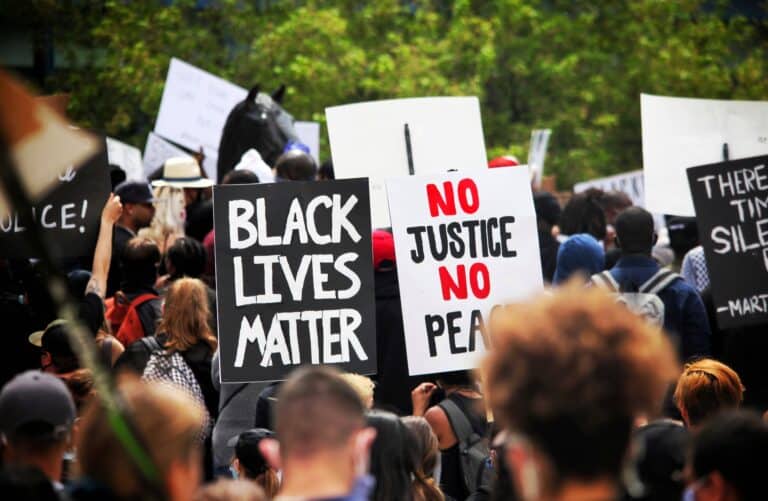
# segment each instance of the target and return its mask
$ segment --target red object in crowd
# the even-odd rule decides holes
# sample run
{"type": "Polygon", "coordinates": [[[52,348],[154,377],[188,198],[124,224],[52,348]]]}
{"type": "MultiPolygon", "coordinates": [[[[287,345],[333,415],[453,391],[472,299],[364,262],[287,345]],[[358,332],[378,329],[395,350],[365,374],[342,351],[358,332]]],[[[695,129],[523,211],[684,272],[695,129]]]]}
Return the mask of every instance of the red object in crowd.
{"type": "Polygon", "coordinates": [[[389,261],[391,266],[395,264],[395,252],[393,235],[387,231],[381,230],[376,230],[372,232],[373,259],[374,263],[374,269],[379,269],[380,265],[385,261],[389,261]]]}
{"type": "Polygon", "coordinates": [[[488,166],[489,168],[506,167],[516,166],[520,165],[520,164],[516,157],[512,156],[501,156],[493,159],[489,161],[488,166]]]}

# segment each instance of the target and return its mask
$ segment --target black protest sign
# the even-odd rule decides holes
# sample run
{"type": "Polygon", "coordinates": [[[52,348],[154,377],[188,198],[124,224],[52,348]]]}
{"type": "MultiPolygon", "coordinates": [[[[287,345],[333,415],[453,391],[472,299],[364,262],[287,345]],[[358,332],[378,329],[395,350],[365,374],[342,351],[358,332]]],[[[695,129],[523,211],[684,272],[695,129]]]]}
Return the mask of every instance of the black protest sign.
{"type": "MultiPolygon", "coordinates": [[[[93,253],[98,235],[101,212],[111,190],[111,186],[106,147],[106,142],[102,136],[100,151],[79,168],[70,168],[60,174],[58,183],[49,194],[32,206],[23,209],[33,217],[42,233],[43,238],[54,259],[63,259],[89,256],[93,253]]],[[[25,227],[16,207],[16,212],[11,212],[0,219],[0,257],[13,258],[38,257],[29,242],[29,230],[25,227]]]]}
{"type": "Polygon", "coordinates": [[[369,189],[367,179],[355,179],[320,183],[310,182],[216,186],[214,190],[215,247],[221,381],[226,382],[280,381],[297,366],[307,364],[335,365],[346,371],[368,374],[376,372],[375,311],[371,240],[369,189]]]}
{"type": "Polygon", "coordinates": [[[768,322],[768,156],[761,156],[689,168],[687,172],[698,222],[700,239],[704,249],[719,326],[725,328],[768,322]]]}

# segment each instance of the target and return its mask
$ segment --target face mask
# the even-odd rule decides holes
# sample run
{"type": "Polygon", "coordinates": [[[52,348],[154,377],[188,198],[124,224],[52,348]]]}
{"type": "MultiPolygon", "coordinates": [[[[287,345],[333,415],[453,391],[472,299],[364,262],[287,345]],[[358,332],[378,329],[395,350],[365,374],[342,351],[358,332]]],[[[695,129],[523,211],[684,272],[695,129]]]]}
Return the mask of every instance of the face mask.
{"type": "Polygon", "coordinates": [[[239,474],[237,470],[231,465],[230,464],[229,469],[230,473],[233,479],[239,479],[239,474]]]}

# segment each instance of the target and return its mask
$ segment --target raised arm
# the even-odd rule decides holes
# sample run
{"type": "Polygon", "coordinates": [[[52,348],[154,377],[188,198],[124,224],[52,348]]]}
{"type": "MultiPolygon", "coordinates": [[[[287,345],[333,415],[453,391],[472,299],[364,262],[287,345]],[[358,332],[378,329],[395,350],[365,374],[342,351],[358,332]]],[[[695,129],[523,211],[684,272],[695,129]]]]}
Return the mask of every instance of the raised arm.
{"type": "Polygon", "coordinates": [[[106,291],[107,276],[108,276],[112,252],[113,230],[114,225],[121,215],[122,207],[119,197],[111,193],[102,211],[100,227],[91,271],[92,273],[91,278],[87,285],[85,293],[94,293],[103,298],[106,291]]]}

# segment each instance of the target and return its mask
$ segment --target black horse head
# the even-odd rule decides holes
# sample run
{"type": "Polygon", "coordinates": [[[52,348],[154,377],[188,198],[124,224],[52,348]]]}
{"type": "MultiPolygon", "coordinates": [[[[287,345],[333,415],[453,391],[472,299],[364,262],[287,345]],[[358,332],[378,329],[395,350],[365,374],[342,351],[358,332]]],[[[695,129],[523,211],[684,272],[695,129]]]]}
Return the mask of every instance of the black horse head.
{"type": "Polygon", "coordinates": [[[245,152],[252,148],[257,150],[268,165],[273,166],[282,152],[287,142],[298,140],[293,124],[293,117],[284,110],[280,104],[285,92],[284,84],[271,95],[259,92],[259,85],[255,85],[250,91],[245,99],[234,107],[228,116],[223,130],[218,153],[217,175],[219,183],[224,175],[236,166],[245,152]]]}

